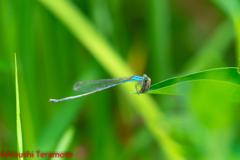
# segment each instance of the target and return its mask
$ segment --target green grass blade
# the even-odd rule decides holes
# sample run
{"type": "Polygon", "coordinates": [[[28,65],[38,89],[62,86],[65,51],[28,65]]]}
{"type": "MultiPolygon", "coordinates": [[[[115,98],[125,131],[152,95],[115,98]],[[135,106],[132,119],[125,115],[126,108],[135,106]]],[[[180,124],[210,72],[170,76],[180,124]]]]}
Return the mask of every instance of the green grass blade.
{"type": "MultiPolygon", "coordinates": [[[[18,81],[17,66],[17,62],[16,53],[14,54],[15,58],[15,77],[16,93],[16,118],[17,134],[17,143],[18,153],[23,153],[23,149],[22,136],[21,121],[20,114],[20,108],[19,93],[18,81]]],[[[23,158],[20,158],[18,157],[19,160],[23,160],[23,158]]]]}
{"type": "MultiPolygon", "coordinates": [[[[103,68],[107,71],[114,77],[118,77],[134,75],[130,68],[128,66],[120,57],[96,31],[89,21],[86,18],[70,1],[60,0],[59,1],[39,0],[44,5],[64,23],[67,27],[80,42],[85,46],[96,60],[101,64],[103,68]]],[[[133,95],[129,94],[134,88],[131,84],[126,84],[121,86],[124,93],[130,102],[135,106],[137,110],[141,115],[146,124],[164,151],[169,159],[174,160],[181,160],[185,159],[182,155],[181,147],[177,143],[172,140],[166,130],[163,120],[163,116],[157,104],[151,97],[146,95],[142,96],[133,95]]]]}
{"type": "Polygon", "coordinates": [[[203,85],[204,86],[214,83],[212,88],[210,86],[209,90],[218,90],[218,93],[222,92],[221,93],[226,95],[228,94],[229,95],[225,97],[231,98],[232,101],[240,101],[240,97],[238,92],[240,91],[240,76],[238,71],[237,68],[229,67],[224,68],[220,68],[203,71],[192,74],[191,74],[184,76],[172,78],[158,83],[151,86],[148,92],[144,92],[150,94],[163,94],[178,95],[182,95],[184,94],[186,89],[186,84],[190,85],[194,85],[194,83],[199,83],[203,85]],[[214,84],[218,84],[218,88],[214,88],[215,86],[214,84]],[[226,90],[230,90],[232,92],[226,92],[226,90]]]}

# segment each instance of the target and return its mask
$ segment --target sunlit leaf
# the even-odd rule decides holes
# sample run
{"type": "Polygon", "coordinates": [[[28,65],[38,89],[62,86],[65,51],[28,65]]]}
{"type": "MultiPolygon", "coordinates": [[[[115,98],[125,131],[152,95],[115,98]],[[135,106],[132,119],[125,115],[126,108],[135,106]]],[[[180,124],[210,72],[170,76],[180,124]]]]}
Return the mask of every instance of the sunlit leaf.
{"type": "Polygon", "coordinates": [[[240,95],[236,93],[240,92],[240,76],[237,70],[237,68],[219,68],[217,69],[213,69],[195,73],[184,76],[168,79],[158,83],[151,86],[148,92],[145,93],[150,94],[161,94],[180,95],[184,95],[186,90],[187,85],[188,86],[192,86],[195,84],[201,84],[202,86],[210,84],[214,84],[210,86],[209,86],[208,90],[213,90],[219,93],[225,94],[229,94],[232,96],[228,98],[230,98],[235,101],[240,101],[240,99],[237,99],[240,95]]]}

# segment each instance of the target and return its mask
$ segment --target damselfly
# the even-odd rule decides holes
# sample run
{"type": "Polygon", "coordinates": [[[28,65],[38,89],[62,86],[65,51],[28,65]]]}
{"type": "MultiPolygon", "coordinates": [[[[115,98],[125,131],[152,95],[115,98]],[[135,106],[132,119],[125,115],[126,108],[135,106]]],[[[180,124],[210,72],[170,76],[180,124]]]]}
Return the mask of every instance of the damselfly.
{"type": "Polygon", "coordinates": [[[54,102],[59,102],[63,101],[77,98],[81,97],[109,88],[117,85],[120,84],[133,81],[138,81],[138,82],[135,86],[137,93],[142,93],[147,92],[149,88],[151,83],[151,79],[145,74],[142,76],[137,76],[125,77],[110,79],[104,79],[88,81],[84,81],[76,83],[73,87],[74,92],[75,91],[84,92],[88,92],[80,95],[68,97],[61,99],[50,99],[49,102],[56,103],[54,102]],[[138,91],[137,87],[139,86],[137,85],[141,85],[141,89],[138,91]]]}

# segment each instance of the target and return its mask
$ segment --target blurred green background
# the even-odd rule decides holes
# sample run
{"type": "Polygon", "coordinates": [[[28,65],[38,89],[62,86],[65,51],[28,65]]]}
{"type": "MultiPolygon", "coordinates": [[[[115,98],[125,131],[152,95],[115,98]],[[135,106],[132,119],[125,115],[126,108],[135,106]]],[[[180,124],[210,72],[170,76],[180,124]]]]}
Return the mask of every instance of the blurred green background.
{"type": "Polygon", "coordinates": [[[0,0],[0,118],[0,151],[6,151],[17,152],[15,83],[14,78],[14,55],[16,51],[18,63],[19,88],[24,151],[40,151],[44,153],[61,152],[71,152],[74,160],[158,160],[163,159],[180,160],[184,159],[195,160],[235,160],[240,159],[240,132],[238,104],[231,105],[215,101],[205,107],[201,107],[206,92],[200,93],[201,98],[191,94],[187,97],[160,95],[133,95],[128,92],[135,91],[134,83],[126,84],[74,100],[57,103],[47,103],[50,98],[61,98],[79,94],[72,91],[72,86],[78,81],[147,74],[152,80],[153,84],[175,76],[184,75],[211,68],[239,66],[240,50],[240,2],[236,0],[193,0],[176,1],[160,0],[88,0],[41,0],[37,1],[29,0],[0,0]]]}

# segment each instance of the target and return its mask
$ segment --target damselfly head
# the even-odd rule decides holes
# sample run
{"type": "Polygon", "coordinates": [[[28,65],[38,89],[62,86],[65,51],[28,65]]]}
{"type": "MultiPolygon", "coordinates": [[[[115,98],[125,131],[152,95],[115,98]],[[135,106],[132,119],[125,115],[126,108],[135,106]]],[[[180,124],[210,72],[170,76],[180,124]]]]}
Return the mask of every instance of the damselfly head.
{"type": "Polygon", "coordinates": [[[144,81],[145,82],[143,82],[141,90],[140,89],[139,93],[143,93],[148,91],[150,87],[151,83],[151,79],[145,74],[143,75],[144,81]]]}
{"type": "Polygon", "coordinates": [[[145,74],[143,76],[145,81],[150,81],[151,84],[151,79],[145,74]]]}

